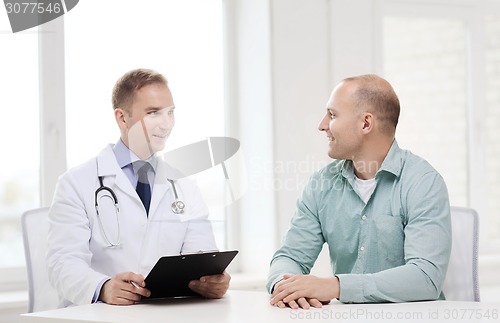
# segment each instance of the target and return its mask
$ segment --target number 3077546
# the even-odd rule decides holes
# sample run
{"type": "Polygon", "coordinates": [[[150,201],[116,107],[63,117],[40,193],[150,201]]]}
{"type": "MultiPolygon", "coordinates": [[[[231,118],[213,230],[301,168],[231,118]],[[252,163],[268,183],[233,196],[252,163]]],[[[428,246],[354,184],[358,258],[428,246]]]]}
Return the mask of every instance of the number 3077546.
{"type": "Polygon", "coordinates": [[[37,13],[41,14],[46,13],[56,13],[56,14],[61,12],[62,8],[60,3],[54,3],[32,2],[34,3],[26,2],[21,3],[17,2],[13,3],[7,2],[5,4],[6,10],[8,14],[14,13],[15,14],[32,14],[37,13]]]}

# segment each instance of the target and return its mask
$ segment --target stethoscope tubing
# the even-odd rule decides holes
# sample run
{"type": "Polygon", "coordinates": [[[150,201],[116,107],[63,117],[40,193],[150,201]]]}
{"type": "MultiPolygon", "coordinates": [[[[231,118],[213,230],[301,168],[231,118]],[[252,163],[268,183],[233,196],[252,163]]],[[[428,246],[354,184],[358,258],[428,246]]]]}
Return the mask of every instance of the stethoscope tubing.
{"type": "Polygon", "coordinates": [[[111,247],[115,247],[121,245],[121,234],[120,230],[119,211],[118,198],[112,189],[108,187],[103,185],[103,176],[98,176],[100,184],[100,186],[95,192],[95,206],[97,217],[101,227],[104,237],[106,241],[111,247]],[[112,199],[114,203],[117,226],[117,237],[116,242],[111,242],[107,235],[103,225],[99,211],[99,207],[98,203],[99,199],[99,193],[103,191],[107,191],[111,196],[107,195],[102,196],[112,199]]]}
{"type": "MultiPolygon", "coordinates": [[[[100,187],[97,188],[95,192],[95,206],[97,217],[103,233],[103,235],[106,241],[111,247],[115,247],[121,245],[121,237],[119,215],[120,210],[119,208],[118,199],[114,191],[109,187],[104,185],[103,180],[103,176],[98,176],[100,187]],[[103,197],[110,198],[113,202],[115,207],[115,211],[117,226],[117,237],[115,242],[112,242],[107,235],[103,225],[99,211],[99,207],[98,200],[103,197]],[[98,194],[102,192],[105,191],[109,193],[109,195],[102,195],[100,198],[98,194]]],[[[172,187],[175,199],[171,206],[172,211],[176,214],[184,214],[185,204],[181,199],[180,201],[175,184],[173,180],[167,178],[167,181],[169,181],[172,187]]]]}

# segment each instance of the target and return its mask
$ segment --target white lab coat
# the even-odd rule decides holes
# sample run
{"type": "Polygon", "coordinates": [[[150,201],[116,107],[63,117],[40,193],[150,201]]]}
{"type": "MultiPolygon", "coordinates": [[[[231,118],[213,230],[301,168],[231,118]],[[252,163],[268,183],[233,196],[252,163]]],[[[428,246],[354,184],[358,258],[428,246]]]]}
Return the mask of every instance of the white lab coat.
{"type": "MultiPolygon", "coordinates": [[[[47,262],[50,281],[61,297],[61,307],[72,304],[87,304],[91,302],[97,287],[103,279],[110,278],[120,272],[135,272],[146,276],[161,256],[197,252],[203,250],[215,250],[216,246],[210,222],[208,220],[208,210],[195,183],[186,178],[175,181],[177,191],[180,198],[186,205],[185,213],[180,215],[173,213],[171,207],[174,197],[171,185],[166,179],[171,170],[162,162],[158,163],[150,206],[149,216],[147,216],[143,205],[130,181],[118,165],[111,144],[96,157],[79,166],[68,171],[59,178],[52,206],[49,213],[49,228],[47,262]],[[103,235],[103,229],[97,217],[95,206],[95,190],[100,187],[98,176],[103,176],[104,185],[112,189],[117,196],[119,207],[120,246],[110,247],[103,235]]],[[[101,220],[108,238],[114,244],[118,239],[118,228],[114,205],[108,197],[101,197],[99,203],[101,220]]]]}

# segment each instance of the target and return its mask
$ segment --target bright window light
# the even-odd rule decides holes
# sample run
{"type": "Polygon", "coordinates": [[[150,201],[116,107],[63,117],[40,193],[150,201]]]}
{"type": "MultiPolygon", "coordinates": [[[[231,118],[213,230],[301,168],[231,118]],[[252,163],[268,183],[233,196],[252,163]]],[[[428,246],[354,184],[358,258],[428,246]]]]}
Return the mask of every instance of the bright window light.
{"type": "MultiPolygon", "coordinates": [[[[109,143],[115,143],[119,137],[119,129],[114,118],[111,102],[111,94],[114,83],[126,72],[136,68],[148,68],[156,70],[166,76],[176,105],[176,125],[166,145],[166,151],[214,136],[224,136],[222,34],[222,4],[220,0],[170,0],[158,1],[88,0],[82,2],[65,16],[67,152],[68,156],[68,167],[72,167],[94,157],[109,143]]],[[[223,210],[209,210],[220,249],[224,246],[224,231],[223,210]]]]}

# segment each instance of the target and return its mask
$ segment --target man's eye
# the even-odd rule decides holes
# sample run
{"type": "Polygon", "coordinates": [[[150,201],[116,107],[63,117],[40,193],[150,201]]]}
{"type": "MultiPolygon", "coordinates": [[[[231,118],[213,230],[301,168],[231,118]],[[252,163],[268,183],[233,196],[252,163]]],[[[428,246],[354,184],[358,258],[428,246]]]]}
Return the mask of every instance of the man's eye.
{"type": "Polygon", "coordinates": [[[159,111],[152,111],[148,112],[148,115],[152,115],[153,116],[159,113],[157,112],[159,111]]]}

